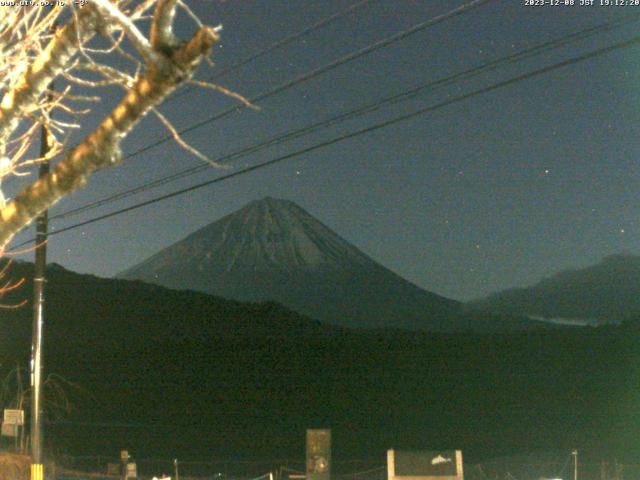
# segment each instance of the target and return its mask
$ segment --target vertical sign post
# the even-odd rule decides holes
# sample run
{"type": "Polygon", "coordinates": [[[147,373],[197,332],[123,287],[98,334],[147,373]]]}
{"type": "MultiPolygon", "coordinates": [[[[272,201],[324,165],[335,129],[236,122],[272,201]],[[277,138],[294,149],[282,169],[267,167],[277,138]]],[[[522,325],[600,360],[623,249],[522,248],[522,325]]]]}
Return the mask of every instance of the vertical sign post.
{"type": "Polygon", "coordinates": [[[306,480],[330,480],[331,476],[331,429],[308,429],[306,432],[306,480]]]}

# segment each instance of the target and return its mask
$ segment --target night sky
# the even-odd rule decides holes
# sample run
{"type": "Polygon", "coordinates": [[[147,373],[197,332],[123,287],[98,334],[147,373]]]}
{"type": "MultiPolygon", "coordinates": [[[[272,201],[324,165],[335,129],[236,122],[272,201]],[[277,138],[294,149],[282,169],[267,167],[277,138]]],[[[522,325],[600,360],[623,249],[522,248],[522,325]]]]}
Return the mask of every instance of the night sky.
{"type": "MultiPolygon", "coordinates": [[[[472,98],[404,122],[324,148],[264,169],[50,238],[49,259],[75,271],[111,276],[255,199],[270,196],[293,200],[377,261],[425,289],[463,301],[509,287],[529,285],[560,270],[590,265],[611,253],[638,253],[640,204],[637,200],[640,170],[640,48],[632,46],[472,98]]],[[[640,13],[640,6],[525,6],[525,0],[494,0],[461,16],[448,20],[258,103],[262,111],[243,110],[184,135],[185,140],[213,158],[420,85],[580,30],[640,13]]],[[[251,97],[466,2],[448,0],[373,0],[331,24],[221,77],[216,82],[251,97]]],[[[350,132],[635,36],[639,22],[437,90],[232,162],[228,170],[210,170],[70,218],[53,222],[54,230],[350,132]]],[[[355,0],[195,0],[188,2],[205,24],[224,24],[222,41],[212,56],[217,66],[201,68],[198,78],[207,78],[269,45],[351,5],[355,0]]],[[[165,143],[94,176],[87,188],[54,206],[53,215],[201,163],[174,143],[165,143]]],[[[192,90],[160,108],[180,130],[231,107],[236,102],[208,90],[192,90]]],[[[131,153],[165,136],[167,130],[151,115],[125,141],[125,153],[131,153]]],[[[109,89],[109,99],[84,120],[87,129],[93,127],[121,93],[109,89]]],[[[186,18],[179,19],[183,37],[193,28],[186,18]]],[[[33,228],[15,238],[14,245],[30,238],[33,228]]],[[[14,190],[26,178],[13,181],[14,190]]]]}

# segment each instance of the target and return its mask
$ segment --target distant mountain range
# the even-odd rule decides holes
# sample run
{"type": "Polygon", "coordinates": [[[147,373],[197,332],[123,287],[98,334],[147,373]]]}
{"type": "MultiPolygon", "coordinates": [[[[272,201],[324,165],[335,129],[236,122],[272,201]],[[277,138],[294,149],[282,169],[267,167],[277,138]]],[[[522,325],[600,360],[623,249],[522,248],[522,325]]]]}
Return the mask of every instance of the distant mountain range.
{"type": "Polygon", "coordinates": [[[528,288],[517,288],[506,290],[467,304],[466,309],[472,311],[481,311],[517,315],[540,319],[552,319],[559,322],[588,324],[618,322],[640,313],[640,256],[618,254],[606,257],[598,264],[586,268],[563,271],[528,288]]]}
{"type": "Polygon", "coordinates": [[[453,319],[460,311],[460,303],[421,289],[374,261],[293,202],[268,197],[251,203],[239,210],[205,227],[119,275],[120,278],[137,279],[176,289],[191,289],[242,301],[276,301],[310,317],[349,327],[449,329],[453,319]]]}

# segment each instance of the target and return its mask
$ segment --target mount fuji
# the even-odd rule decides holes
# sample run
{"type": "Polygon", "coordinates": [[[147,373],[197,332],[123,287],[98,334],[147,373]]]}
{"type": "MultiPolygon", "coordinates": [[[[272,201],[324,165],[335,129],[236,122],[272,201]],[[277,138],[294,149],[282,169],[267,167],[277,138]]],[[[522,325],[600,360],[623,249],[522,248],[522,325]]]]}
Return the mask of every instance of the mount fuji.
{"type": "Polygon", "coordinates": [[[298,312],[323,321],[348,327],[450,330],[450,323],[462,307],[459,303],[419,288],[376,262],[293,202],[269,197],[249,203],[239,210],[203,228],[120,274],[120,278],[141,280],[175,289],[195,290],[241,301],[276,301],[298,312]]]}

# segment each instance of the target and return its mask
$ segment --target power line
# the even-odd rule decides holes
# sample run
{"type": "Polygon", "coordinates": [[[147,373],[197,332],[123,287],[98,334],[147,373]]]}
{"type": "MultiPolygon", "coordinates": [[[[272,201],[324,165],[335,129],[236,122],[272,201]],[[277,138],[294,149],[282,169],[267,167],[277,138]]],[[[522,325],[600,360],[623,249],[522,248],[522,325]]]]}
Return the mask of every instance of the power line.
{"type": "Polygon", "coordinates": [[[571,459],[572,459],[572,455],[571,454],[567,456],[565,464],[563,466],[560,471],[554,478],[558,478],[558,479],[562,478],[562,476],[571,459]]]}
{"type": "MultiPolygon", "coordinates": [[[[306,28],[296,33],[289,35],[258,51],[212,75],[208,80],[214,80],[230,73],[267,54],[273,51],[283,47],[307,35],[358,9],[367,4],[372,3],[379,0],[360,0],[360,1],[344,9],[318,21],[306,28]]],[[[192,91],[195,87],[188,87],[172,96],[165,103],[172,101],[192,91]]]]}
{"type": "MultiPolygon", "coordinates": [[[[181,195],[197,190],[201,188],[246,174],[337,143],[393,125],[451,105],[528,79],[543,75],[558,69],[597,57],[614,51],[640,45],[640,35],[628,40],[550,65],[494,84],[447,100],[432,106],[426,107],[356,131],[342,135],[315,145],[254,165],[232,173],[179,190],[121,209],[51,232],[49,236],[60,234],[95,222],[109,218],[181,195]]],[[[17,246],[18,248],[34,241],[29,240],[17,246]]]]}
{"type": "MultiPolygon", "coordinates": [[[[582,40],[627,24],[638,21],[640,13],[624,19],[602,24],[567,35],[557,39],[551,40],[450,76],[420,85],[410,90],[384,98],[351,111],[339,114],[325,120],[275,136],[258,144],[243,148],[215,159],[216,163],[223,163],[233,159],[237,159],[267,148],[330,126],[343,121],[375,111],[386,105],[410,99],[426,91],[430,92],[436,89],[494,70],[503,65],[515,63],[542,53],[556,49],[576,41],[582,40]]],[[[81,206],[66,211],[51,217],[52,220],[67,218],[114,202],[209,169],[209,165],[204,164],[185,169],[175,173],[81,206]]]]}
{"type": "Polygon", "coordinates": [[[377,0],[361,0],[353,5],[324,19],[319,21],[305,29],[297,33],[286,37],[276,42],[270,46],[253,54],[242,60],[216,73],[211,79],[219,78],[241,67],[266,54],[291,43],[296,40],[317,30],[346,15],[363,6],[368,3],[377,0]]]}
{"type": "MultiPolygon", "coordinates": [[[[322,67],[313,70],[303,75],[249,99],[250,103],[256,103],[317,76],[323,74],[348,62],[377,50],[450,18],[461,15],[492,0],[474,0],[468,3],[453,9],[443,14],[433,17],[410,28],[376,42],[340,58],[322,67]]],[[[244,108],[243,106],[235,106],[200,122],[179,131],[180,136],[227,116],[244,108]]],[[[125,158],[131,158],[154,148],[174,138],[172,134],[157,141],[147,145],[129,154],[125,158]]],[[[68,213],[60,214],[57,218],[61,218],[62,214],[67,217],[68,213]]]]}
{"type": "MultiPolygon", "coordinates": [[[[248,99],[250,103],[255,104],[279,93],[330,71],[342,65],[376,51],[444,21],[466,13],[493,0],[472,0],[472,1],[425,21],[348,54],[330,63],[306,73],[258,95],[248,99]]],[[[237,105],[204,120],[178,131],[178,135],[183,135],[219,119],[246,108],[244,105],[237,105]]],[[[125,158],[131,158],[154,148],[175,138],[173,135],[168,135],[159,140],[128,154],[125,158]]]]}

